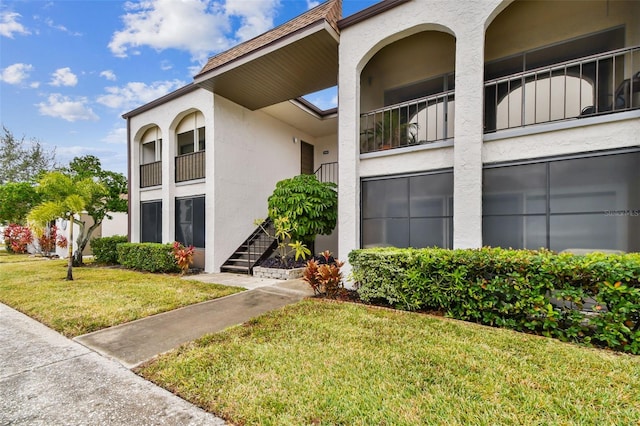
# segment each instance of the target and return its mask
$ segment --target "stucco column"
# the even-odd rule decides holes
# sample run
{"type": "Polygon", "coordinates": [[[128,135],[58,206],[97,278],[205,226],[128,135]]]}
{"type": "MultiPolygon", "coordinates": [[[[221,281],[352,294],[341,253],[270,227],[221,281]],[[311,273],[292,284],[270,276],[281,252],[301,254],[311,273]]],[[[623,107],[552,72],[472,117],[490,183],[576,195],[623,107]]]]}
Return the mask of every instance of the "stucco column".
{"type": "Polygon", "coordinates": [[[213,93],[206,93],[210,100],[208,110],[203,111],[205,122],[205,134],[206,142],[205,159],[205,174],[206,178],[205,201],[205,230],[206,234],[205,241],[205,272],[220,272],[219,266],[225,261],[216,255],[216,240],[215,236],[216,224],[215,197],[215,187],[216,183],[215,168],[215,132],[216,130],[214,113],[215,109],[214,107],[215,97],[213,93]]]}
{"type": "Polygon", "coordinates": [[[140,236],[141,232],[140,225],[141,220],[140,217],[140,165],[140,142],[135,138],[135,134],[131,134],[132,130],[131,116],[127,120],[128,147],[129,151],[128,158],[129,175],[128,214],[128,220],[129,224],[128,229],[130,242],[140,242],[140,236]]]}
{"type": "MultiPolygon", "coordinates": [[[[339,203],[338,212],[339,233],[338,244],[339,259],[346,261],[349,252],[359,247],[360,239],[360,187],[359,164],[359,86],[359,70],[348,54],[342,53],[349,50],[340,48],[340,55],[341,70],[339,78],[339,119],[338,132],[339,166],[338,199],[339,203]]],[[[350,270],[350,266],[346,262],[343,269],[346,277],[350,270]]]]}
{"type": "Polygon", "coordinates": [[[162,144],[162,237],[163,243],[169,243],[175,241],[175,185],[174,181],[175,159],[176,148],[174,131],[168,122],[166,125],[162,125],[161,129],[163,137],[162,144]]]}
{"type": "Polygon", "coordinates": [[[454,155],[454,215],[453,219],[454,235],[453,242],[454,248],[476,248],[482,246],[482,160],[483,138],[483,100],[484,32],[482,26],[460,26],[461,33],[456,34],[456,49],[454,155]]]}

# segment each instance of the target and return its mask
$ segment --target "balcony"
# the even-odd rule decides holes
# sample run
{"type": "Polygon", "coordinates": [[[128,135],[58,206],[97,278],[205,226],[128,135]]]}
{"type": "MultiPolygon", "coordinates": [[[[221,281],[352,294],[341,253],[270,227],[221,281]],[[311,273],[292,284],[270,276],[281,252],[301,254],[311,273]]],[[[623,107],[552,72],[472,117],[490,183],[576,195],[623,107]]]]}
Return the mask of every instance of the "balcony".
{"type": "Polygon", "coordinates": [[[448,139],[453,137],[453,126],[455,94],[454,90],[412,100],[378,109],[360,115],[360,153],[367,153],[410,146],[427,144],[448,139]]]}
{"type": "Polygon", "coordinates": [[[140,165],[140,187],[143,188],[161,185],[162,183],[162,164],[161,160],[156,162],[140,165]]]}
{"type": "Polygon", "coordinates": [[[181,182],[205,178],[205,151],[200,151],[191,153],[175,157],[175,182],[181,182]]]}
{"type": "Polygon", "coordinates": [[[640,46],[634,46],[576,59],[501,77],[485,82],[485,133],[539,124],[630,110],[640,108],[640,46]],[[632,74],[632,78],[624,77],[632,74]]]}

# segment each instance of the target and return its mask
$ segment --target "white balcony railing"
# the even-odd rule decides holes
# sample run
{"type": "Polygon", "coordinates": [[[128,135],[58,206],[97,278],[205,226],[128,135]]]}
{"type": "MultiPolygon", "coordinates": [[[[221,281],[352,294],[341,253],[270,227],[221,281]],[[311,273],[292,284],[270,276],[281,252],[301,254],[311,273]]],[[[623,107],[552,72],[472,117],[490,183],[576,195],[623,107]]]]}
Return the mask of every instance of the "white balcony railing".
{"type": "Polygon", "coordinates": [[[453,137],[454,100],[454,90],[441,93],[377,109],[360,115],[360,152],[365,153],[408,146],[432,143],[453,137]]]}
{"type": "MultiPolygon", "coordinates": [[[[640,108],[640,46],[632,46],[595,55],[588,56],[498,78],[485,82],[484,131],[488,132],[543,123],[591,116],[640,108]]],[[[451,90],[374,110],[360,115],[360,153],[366,153],[414,145],[427,144],[454,137],[454,116],[455,92],[451,90]]]]}
{"type": "Polygon", "coordinates": [[[634,46],[564,62],[499,78],[485,82],[485,132],[488,132],[543,123],[632,109],[640,107],[640,46],[634,46]]]}

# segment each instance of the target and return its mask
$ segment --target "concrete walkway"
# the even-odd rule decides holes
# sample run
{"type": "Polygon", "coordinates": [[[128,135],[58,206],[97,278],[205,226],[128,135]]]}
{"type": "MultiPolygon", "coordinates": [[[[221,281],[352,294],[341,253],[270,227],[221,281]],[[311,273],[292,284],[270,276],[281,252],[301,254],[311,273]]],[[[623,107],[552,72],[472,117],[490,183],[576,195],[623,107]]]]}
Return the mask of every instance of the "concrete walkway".
{"type": "Polygon", "coordinates": [[[0,303],[0,425],[225,425],[224,421],[196,407],[167,391],[143,379],[116,362],[103,357],[83,346],[66,338],[34,320],[0,303]]]}
{"type": "Polygon", "coordinates": [[[136,375],[127,369],[204,334],[221,330],[227,326],[242,323],[257,315],[300,300],[311,293],[307,285],[300,280],[290,281],[262,280],[230,274],[202,274],[188,278],[209,282],[241,286],[252,289],[241,293],[175,310],[79,337],[72,341],[32,319],[0,303],[0,425],[225,425],[224,421],[198,408],[136,375]]]}
{"type": "Polygon", "coordinates": [[[307,284],[300,280],[285,281],[271,280],[263,280],[244,275],[226,274],[202,274],[191,278],[202,281],[253,288],[253,289],[221,298],[192,305],[77,337],[74,340],[103,355],[118,361],[127,368],[133,368],[159,354],[170,350],[186,342],[199,338],[205,334],[220,331],[230,326],[244,323],[248,320],[264,313],[296,302],[313,293],[307,284]]]}

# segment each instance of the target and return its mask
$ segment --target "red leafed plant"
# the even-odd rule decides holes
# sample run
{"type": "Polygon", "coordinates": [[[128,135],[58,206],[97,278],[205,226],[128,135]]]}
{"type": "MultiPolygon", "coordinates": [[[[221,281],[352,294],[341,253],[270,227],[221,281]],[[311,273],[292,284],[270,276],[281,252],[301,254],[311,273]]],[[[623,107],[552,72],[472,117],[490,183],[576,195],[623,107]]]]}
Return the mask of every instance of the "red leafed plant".
{"type": "Polygon", "coordinates": [[[38,237],[38,243],[41,251],[44,256],[49,256],[55,251],[55,247],[66,248],[67,246],[67,238],[62,235],[58,235],[58,227],[54,225],[44,230],[44,231],[40,237],[38,237]]]}
{"type": "Polygon", "coordinates": [[[314,294],[319,295],[321,292],[321,288],[319,278],[317,274],[318,272],[318,263],[314,259],[310,259],[307,263],[305,268],[303,272],[303,280],[307,282],[312,288],[314,292],[314,294]]]}
{"type": "Polygon", "coordinates": [[[57,237],[56,244],[57,246],[62,249],[67,248],[68,244],[68,241],[66,237],[62,235],[60,235],[57,237]]]}
{"type": "Polygon", "coordinates": [[[14,253],[26,253],[28,244],[32,243],[33,239],[33,235],[30,229],[27,227],[22,226],[18,224],[9,224],[4,231],[4,239],[7,250],[14,253]]]}
{"type": "Polygon", "coordinates": [[[308,261],[303,274],[303,279],[312,287],[314,294],[319,295],[323,294],[330,298],[336,298],[343,289],[342,274],[340,270],[344,263],[332,258],[330,251],[326,251],[321,254],[324,259],[324,263],[319,263],[315,260],[308,261]]]}
{"type": "Polygon", "coordinates": [[[181,274],[184,275],[188,271],[191,264],[193,264],[193,257],[195,250],[195,246],[191,245],[187,247],[178,242],[173,242],[173,254],[178,266],[181,270],[181,274]]]}

